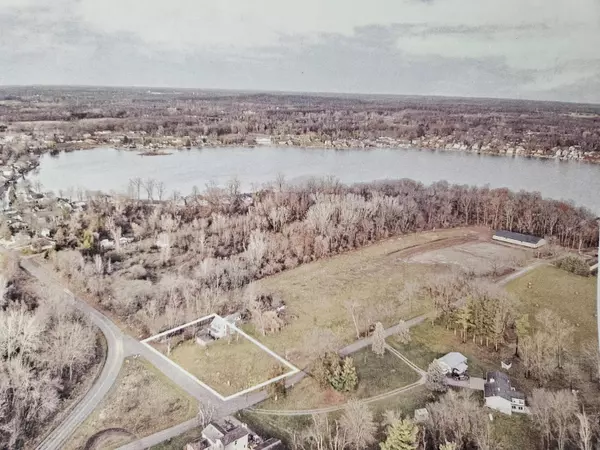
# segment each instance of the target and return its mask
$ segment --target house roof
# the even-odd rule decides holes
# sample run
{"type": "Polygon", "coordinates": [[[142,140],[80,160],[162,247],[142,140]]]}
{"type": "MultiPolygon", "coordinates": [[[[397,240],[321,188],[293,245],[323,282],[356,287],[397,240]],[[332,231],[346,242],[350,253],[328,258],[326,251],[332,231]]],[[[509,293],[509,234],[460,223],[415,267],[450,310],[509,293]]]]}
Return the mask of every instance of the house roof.
{"type": "Polygon", "coordinates": [[[486,378],[486,382],[484,385],[484,394],[485,398],[498,396],[507,400],[510,401],[514,398],[523,399],[525,398],[523,393],[515,390],[511,385],[510,378],[505,373],[497,371],[488,372],[486,378]]]}
{"type": "Polygon", "coordinates": [[[495,232],[494,236],[500,237],[502,238],[509,239],[532,244],[536,244],[538,243],[543,239],[540,237],[509,231],[503,230],[499,230],[495,232]]]}
{"type": "Polygon", "coordinates": [[[461,367],[461,363],[466,365],[467,358],[459,352],[451,352],[438,359],[438,361],[447,365],[451,368],[456,368],[461,367]]]}
{"type": "Polygon", "coordinates": [[[249,433],[248,429],[240,426],[239,426],[228,432],[225,435],[222,440],[224,446],[228,445],[228,444],[237,440],[249,434],[249,433]]]}

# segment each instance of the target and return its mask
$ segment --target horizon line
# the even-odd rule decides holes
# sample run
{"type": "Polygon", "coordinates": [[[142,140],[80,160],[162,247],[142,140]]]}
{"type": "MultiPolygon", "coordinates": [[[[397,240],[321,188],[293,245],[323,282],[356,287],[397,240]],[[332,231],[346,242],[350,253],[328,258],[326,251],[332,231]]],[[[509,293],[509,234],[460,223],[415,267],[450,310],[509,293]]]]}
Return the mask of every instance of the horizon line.
{"type": "Polygon", "coordinates": [[[0,92],[2,89],[27,88],[83,88],[132,90],[147,89],[151,89],[175,91],[180,90],[189,91],[255,94],[288,95],[306,95],[316,97],[323,96],[327,96],[335,98],[346,97],[388,97],[444,99],[451,100],[455,99],[505,101],[566,104],[592,106],[597,107],[600,103],[571,101],[565,100],[544,100],[532,98],[503,97],[495,96],[475,96],[436,94],[405,94],[378,92],[376,93],[354,92],[328,91],[278,90],[231,88],[197,87],[180,87],[153,85],[130,85],[72,84],[49,84],[38,83],[34,84],[0,84],[0,92]]]}

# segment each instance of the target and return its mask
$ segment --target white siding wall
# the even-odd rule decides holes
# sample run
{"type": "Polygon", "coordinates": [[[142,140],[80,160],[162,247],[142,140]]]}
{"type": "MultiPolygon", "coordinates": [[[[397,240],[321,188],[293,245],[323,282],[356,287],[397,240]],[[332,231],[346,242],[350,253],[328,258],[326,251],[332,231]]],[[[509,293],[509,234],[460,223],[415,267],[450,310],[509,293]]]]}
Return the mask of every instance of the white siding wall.
{"type": "Polygon", "coordinates": [[[511,402],[503,398],[498,396],[488,397],[485,399],[486,405],[490,408],[497,410],[505,414],[510,415],[512,414],[511,402]]]}
{"type": "Polygon", "coordinates": [[[248,435],[246,435],[236,441],[232,442],[226,446],[225,450],[247,450],[248,448],[248,435]]]}

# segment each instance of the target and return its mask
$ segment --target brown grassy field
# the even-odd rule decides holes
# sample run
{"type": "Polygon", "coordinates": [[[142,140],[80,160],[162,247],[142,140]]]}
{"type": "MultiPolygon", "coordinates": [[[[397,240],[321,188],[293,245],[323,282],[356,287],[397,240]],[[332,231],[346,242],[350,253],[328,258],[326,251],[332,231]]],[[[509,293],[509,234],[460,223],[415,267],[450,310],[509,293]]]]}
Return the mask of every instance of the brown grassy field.
{"type": "Polygon", "coordinates": [[[537,313],[544,309],[552,310],[575,326],[575,342],[580,343],[597,338],[597,324],[595,316],[596,303],[596,277],[582,277],[552,266],[543,266],[513,281],[507,285],[507,290],[515,294],[521,301],[520,309],[523,314],[528,313],[532,322],[537,313]]]}
{"type": "Polygon", "coordinates": [[[169,357],[183,368],[224,396],[231,395],[258,384],[274,377],[276,369],[281,369],[283,373],[292,370],[252,342],[240,335],[234,335],[229,342],[227,339],[218,340],[206,347],[201,347],[193,341],[185,341],[173,349],[169,357]]]}
{"type": "Polygon", "coordinates": [[[105,449],[116,448],[134,439],[143,437],[172,426],[194,417],[198,410],[196,401],[170,382],[167,378],[144,359],[127,359],[115,384],[108,395],[97,408],[76,431],[65,446],[66,450],[83,449],[90,438],[97,435],[101,441],[99,448],[105,449]],[[98,435],[105,430],[113,430],[105,432],[103,436],[98,435]]]}
{"type": "Polygon", "coordinates": [[[489,275],[496,276],[506,273],[515,268],[523,266],[533,257],[533,251],[497,244],[493,242],[470,242],[464,244],[428,252],[421,253],[410,258],[412,262],[432,264],[446,264],[460,266],[465,272],[480,276],[489,275]]]}
{"type": "Polygon", "coordinates": [[[399,300],[404,285],[407,281],[419,279],[428,274],[450,269],[431,265],[409,263],[405,261],[408,256],[421,250],[423,245],[431,249],[462,243],[476,236],[466,228],[414,234],[392,239],[366,248],[301,266],[295,269],[264,279],[257,283],[259,291],[276,294],[284,300],[293,319],[281,332],[271,336],[255,336],[269,347],[300,367],[305,367],[314,355],[315,348],[323,343],[322,334],[332,334],[340,347],[357,339],[348,305],[353,301],[362,312],[359,318],[361,331],[369,325],[380,320],[387,328],[401,320],[417,316],[429,310],[430,306],[424,298],[410,305],[399,300]]]}

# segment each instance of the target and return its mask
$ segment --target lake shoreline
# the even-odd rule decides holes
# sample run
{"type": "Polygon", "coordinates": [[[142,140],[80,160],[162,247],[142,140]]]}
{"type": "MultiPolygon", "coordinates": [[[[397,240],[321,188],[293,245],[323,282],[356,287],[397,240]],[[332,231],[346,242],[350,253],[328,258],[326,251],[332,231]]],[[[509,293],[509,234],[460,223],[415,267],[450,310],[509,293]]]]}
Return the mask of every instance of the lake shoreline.
{"type": "Polygon", "coordinates": [[[174,154],[165,150],[177,151],[175,152],[208,149],[220,149],[243,148],[251,149],[262,148],[268,149],[273,148],[287,149],[349,151],[362,151],[369,152],[383,149],[392,150],[414,150],[435,153],[460,153],[478,156],[492,156],[529,159],[550,160],[571,163],[583,163],[595,165],[600,165],[600,158],[578,157],[573,157],[551,154],[517,152],[509,150],[492,151],[448,148],[442,147],[437,148],[418,146],[410,144],[380,145],[359,147],[333,146],[320,143],[313,145],[255,145],[233,144],[215,144],[195,145],[191,147],[171,146],[166,146],[155,149],[148,147],[133,146],[119,144],[83,146],[76,148],[64,148],[52,153],[52,155],[82,151],[105,149],[113,149],[125,151],[138,152],[138,156],[168,156],[174,154]]]}
{"type": "MultiPolygon", "coordinates": [[[[574,202],[599,211],[600,207],[593,193],[600,191],[600,174],[598,166],[575,160],[569,164],[555,159],[515,155],[511,158],[493,158],[488,154],[446,150],[440,151],[406,147],[402,148],[333,149],[316,147],[258,146],[205,146],[184,151],[171,151],[168,159],[139,158],[139,149],[106,146],[96,148],[97,152],[75,151],[41,156],[39,168],[26,177],[33,184],[55,192],[77,189],[107,192],[129,192],[134,180],[153,181],[155,190],[160,187],[163,195],[187,194],[208,185],[225,186],[236,178],[243,192],[253,192],[267,185],[280,173],[291,184],[305,183],[315,179],[333,178],[344,184],[352,184],[408,178],[429,185],[444,180],[451,184],[484,186],[539,192],[545,197],[574,202]]],[[[165,150],[158,150],[150,156],[156,156],[165,150]]]]}

